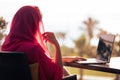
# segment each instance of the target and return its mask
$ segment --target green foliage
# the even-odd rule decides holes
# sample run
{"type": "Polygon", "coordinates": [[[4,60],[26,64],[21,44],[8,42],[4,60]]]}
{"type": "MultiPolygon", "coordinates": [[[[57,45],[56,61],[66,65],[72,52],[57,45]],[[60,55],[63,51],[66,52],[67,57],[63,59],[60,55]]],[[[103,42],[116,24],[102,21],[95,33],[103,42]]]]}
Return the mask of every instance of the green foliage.
{"type": "Polygon", "coordinates": [[[4,17],[0,17],[0,30],[6,29],[6,27],[8,23],[8,21],[7,23],[5,19],[2,18],[4,17]]]}
{"type": "Polygon", "coordinates": [[[74,49],[72,48],[66,47],[68,46],[63,45],[62,47],[61,45],[61,51],[63,56],[65,56],[72,55],[70,56],[74,55],[73,52],[74,54],[74,49]]]}
{"type": "Polygon", "coordinates": [[[82,48],[86,43],[86,36],[84,34],[81,36],[76,40],[74,40],[74,45],[75,43],[76,48],[82,48]]]}
{"type": "Polygon", "coordinates": [[[2,17],[0,17],[0,44],[1,46],[1,42],[6,35],[5,33],[8,22],[6,22],[6,20],[2,17]]]}

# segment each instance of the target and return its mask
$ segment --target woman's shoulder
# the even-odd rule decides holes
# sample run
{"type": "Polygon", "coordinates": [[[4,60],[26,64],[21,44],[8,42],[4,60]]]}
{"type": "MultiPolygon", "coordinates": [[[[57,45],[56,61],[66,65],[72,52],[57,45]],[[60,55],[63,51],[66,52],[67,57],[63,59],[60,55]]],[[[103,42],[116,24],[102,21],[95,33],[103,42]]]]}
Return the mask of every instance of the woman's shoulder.
{"type": "Polygon", "coordinates": [[[39,47],[40,47],[40,44],[39,43],[27,42],[23,42],[24,45],[22,46],[32,47],[36,47],[34,46],[39,47]]]}
{"type": "Polygon", "coordinates": [[[23,43],[21,47],[23,47],[23,49],[32,50],[34,50],[37,51],[35,50],[39,51],[37,50],[44,51],[42,47],[41,47],[39,43],[36,43],[26,42],[24,43],[23,43]]]}

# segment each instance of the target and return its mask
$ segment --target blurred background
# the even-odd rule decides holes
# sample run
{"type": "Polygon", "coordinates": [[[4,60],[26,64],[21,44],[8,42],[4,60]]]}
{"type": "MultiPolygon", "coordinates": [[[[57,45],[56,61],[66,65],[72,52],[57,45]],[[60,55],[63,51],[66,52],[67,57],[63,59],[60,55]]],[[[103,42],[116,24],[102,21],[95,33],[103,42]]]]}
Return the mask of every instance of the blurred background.
{"type": "MultiPolygon", "coordinates": [[[[120,56],[120,36],[119,29],[118,29],[120,26],[120,6],[118,0],[11,0],[13,1],[7,0],[0,0],[0,46],[8,32],[11,20],[16,11],[22,6],[25,5],[38,5],[43,15],[43,21],[45,29],[45,31],[51,31],[55,33],[58,40],[60,44],[62,53],[62,56],[81,56],[86,58],[89,57],[95,57],[98,40],[100,34],[115,34],[116,36],[113,51],[112,57],[116,56],[120,56]]],[[[70,72],[72,74],[76,74],[80,77],[87,78],[84,80],[98,80],[98,76],[99,78],[99,80],[112,80],[114,79],[116,75],[114,74],[107,73],[90,70],[80,69],[76,68],[66,67],[70,72]]],[[[53,49],[49,43],[48,45],[51,52],[51,56],[53,56],[52,53],[53,49]]]]}

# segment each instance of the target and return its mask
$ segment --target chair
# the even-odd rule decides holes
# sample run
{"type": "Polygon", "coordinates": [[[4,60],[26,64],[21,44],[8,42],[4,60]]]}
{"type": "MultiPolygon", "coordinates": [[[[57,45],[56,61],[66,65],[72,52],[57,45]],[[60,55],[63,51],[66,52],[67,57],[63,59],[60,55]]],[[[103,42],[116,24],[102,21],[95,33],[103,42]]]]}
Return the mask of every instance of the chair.
{"type": "Polygon", "coordinates": [[[24,53],[18,52],[0,52],[0,80],[32,80],[30,71],[27,60],[26,55],[25,57],[24,53]]]}
{"type": "MultiPolygon", "coordinates": [[[[32,80],[39,80],[38,69],[38,63],[33,63],[35,64],[31,64],[29,65],[32,76],[32,80]]],[[[63,80],[77,80],[77,75],[68,75],[70,76],[66,76],[61,79],[63,80]]]]}
{"type": "MultiPolygon", "coordinates": [[[[38,63],[36,63],[29,65],[26,57],[24,53],[22,52],[15,52],[1,51],[0,54],[0,80],[39,80],[38,69],[38,63]]],[[[77,80],[77,79],[76,75],[71,75],[69,76],[63,77],[63,79],[61,80],[77,80]]]]}

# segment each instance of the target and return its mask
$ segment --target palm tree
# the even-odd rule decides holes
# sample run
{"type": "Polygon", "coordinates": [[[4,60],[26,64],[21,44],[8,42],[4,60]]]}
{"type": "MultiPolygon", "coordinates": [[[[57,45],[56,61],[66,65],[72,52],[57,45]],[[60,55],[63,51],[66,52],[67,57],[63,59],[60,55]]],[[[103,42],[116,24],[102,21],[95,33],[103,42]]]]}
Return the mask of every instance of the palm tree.
{"type": "Polygon", "coordinates": [[[93,37],[93,29],[94,29],[96,24],[98,24],[98,21],[97,20],[93,20],[93,18],[89,17],[87,21],[83,21],[83,23],[87,26],[87,30],[89,38],[89,44],[90,46],[90,42],[93,37]]]}

